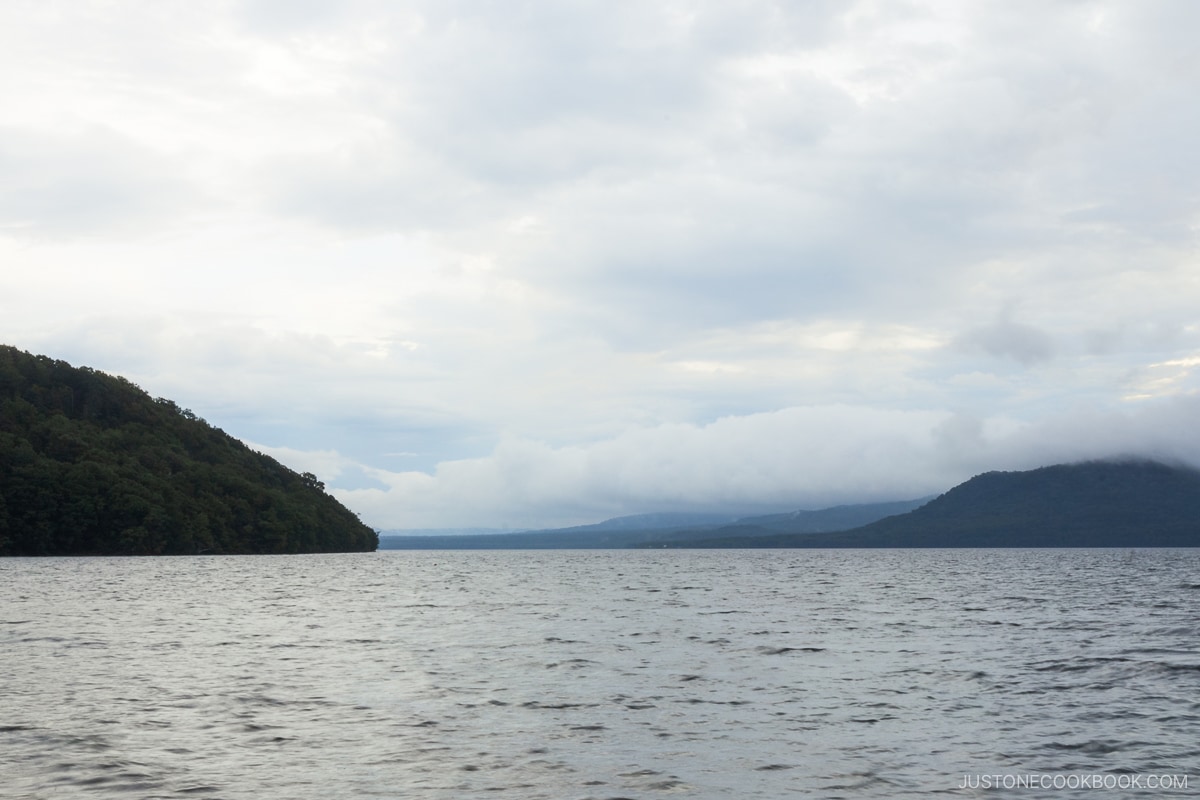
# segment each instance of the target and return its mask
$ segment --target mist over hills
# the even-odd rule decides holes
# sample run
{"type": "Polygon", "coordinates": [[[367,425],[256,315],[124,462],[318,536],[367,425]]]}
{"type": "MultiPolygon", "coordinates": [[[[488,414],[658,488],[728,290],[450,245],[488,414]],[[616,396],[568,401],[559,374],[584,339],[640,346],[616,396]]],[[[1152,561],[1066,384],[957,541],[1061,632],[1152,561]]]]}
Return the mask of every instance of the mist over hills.
{"type": "MultiPolygon", "coordinates": [[[[710,538],[695,538],[682,547],[1023,547],[1200,547],[1200,470],[1136,458],[1049,466],[1023,472],[991,472],[978,475],[914,510],[846,531],[803,535],[783,532],[756,535],[727,536],[723,530],[710,538]]],[[[682,546],[675,542],[664,541],[648,544],[663,547],[682,546]]]]}
{"type": "Polygon", "coordinates": [[[738,519],[738,515],[695,512],[657,512],[652,513],[625,515],[604,520],[600,522],[562,528],[530,529],[480,528],[422,528],[381,530],[380,535],[386,537],[413,537],[480,536],[513,535],[527,533],[571,532],[578,533],[625,530],[656,530],[689,527],[707,527],[732,522],[738,519]]]}
{"type": "Polygon", "coordinates": [[[636,515],[573,528],[468,536],[381,536],[381,549],[565,549],[655,547],[660,548],[891,547],[1200,547],[1200,470],[1143,459],[1127,458],[1049,466],[1027,471],[983,473],[934,498],[856,505],[741,518],[730,522],[711,515],[664,514],[636,515]]]}
{"type": "Polygon", "coordinates": [[[669,541],[685,547],[689,541],[719,537],[757,536],[772,531],[803,533],[844,530],[912,509],[925,502],[928,498],[920,500],[841,506],[826,509],[740,518],[727,514],[668,512],[623,516],[588,525],[557,529],[475,535],[444,535],[394,536],[384,532],[380,538],[380,549],[563,549],[624,548],[669,541]]]}

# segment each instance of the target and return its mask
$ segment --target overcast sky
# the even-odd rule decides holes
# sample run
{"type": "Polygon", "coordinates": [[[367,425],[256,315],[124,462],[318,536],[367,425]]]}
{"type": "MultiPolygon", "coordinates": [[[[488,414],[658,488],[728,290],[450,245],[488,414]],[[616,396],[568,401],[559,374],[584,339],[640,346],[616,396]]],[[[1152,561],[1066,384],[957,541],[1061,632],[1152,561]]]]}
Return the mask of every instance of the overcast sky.
{"type": "Polygon", "coordinates": [[[9,0],[0,5],[0,342],[122,375],[299,470],[315,471],[339,499],[377,528],[548,526],[672,509],[768,511],[936,494],[977,473],[1117,454],[1158,455],[1200,464],[1200,47],[1200,2],[1140,0],[605,2],[9,0]]]}

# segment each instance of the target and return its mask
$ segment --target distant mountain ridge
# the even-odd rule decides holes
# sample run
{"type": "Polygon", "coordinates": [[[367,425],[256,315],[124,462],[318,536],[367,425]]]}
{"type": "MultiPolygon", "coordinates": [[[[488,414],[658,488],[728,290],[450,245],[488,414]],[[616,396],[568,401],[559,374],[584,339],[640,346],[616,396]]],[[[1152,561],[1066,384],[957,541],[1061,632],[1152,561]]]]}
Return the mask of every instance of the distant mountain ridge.
{"type": "Polygon", "coordinates": [[[663,529],[676,529],[688,527],[706,527],[731,523],[738,519],[740,515],[699,512],[655,512],[614,517],[597,523],[574,526],[554,530],[581,532],[586,531],[629,531],[663,529]]]}
{"type": "Polygon", "coordinates": [[[379,536],[384,537],[409,537],[430,536],[501,535],[505,534],[522,533],[527,529],[488,528],[484,527],[468,527],[460,528],[447,527],[443,528],[418,528],[384,529],[379,530],[379,536]]]}
{"type": "Polygon", "coordinates": [[[826,509],[740,518],[729,514],[666,512],[623,516],[592,524],[566,528],[474,535],[389,536],[386,532],[380,537],[380,549],[592,549],[625,548],[668,541],[684,547],[688,541],[718,537],[757,536],[771,531],[810,532],[841,530],[854,527],[914,508],[925,502],[928,498],[920,500],[841,506],[826,509]]]}
{"type": "Polygon", "coordinates": [[[576,533],[608,531],[669,529],[692,526],[699,527],[713,526],[732,522],[740,517],[734,514],[715,514],[700,512],[655,512],[614,517],[595,523],[572,526],[565,528],[515,529],[470,527],[464,528],[424,528],[380,530],[380,536],[388,537],[504,536],[531,533],[539,534],[559,531],[576,533]]]}
{"type": "Polygon", "coordinates": [[[722,535],[726,532],[738,536],[763,535],[770,533],[809,534],[841,531],[856,528],[884,518],[912,511],[930,501],[932,496],[913,500],[863,504],[841,505],[819,510],[803,510],[739,519],[734,524],[716,529],[715,534],[722,535]],[[762,532],[755,535],[755,530],[762,532]]]}
{"type": "Polygon", "coordinates": [[[635,515],[572,528],[474,536],[381,537],[380,549],[476,549],[697,548],[1074,547],[1200,547],[1200,470],[1132,457],[1043,467],[1029,471],[991,472],[978,475],[935,498],[848,506],[741,518],[730,524],[715,523],[672,526],[672,515],[635,515]]]}
{"type": "Polygon", "coordinates": [[[1200,547],[1200,470],[1143,459],[1116,459],[1050,466],[1023,472],[991,472],[978,475],[914,510],[847,531],[802,535],[781,533],[758,536],[715,537],[682,543],[663,541],[646,546],[675,547],[802,547],[806,548],[895,547],[1200,547]]]}

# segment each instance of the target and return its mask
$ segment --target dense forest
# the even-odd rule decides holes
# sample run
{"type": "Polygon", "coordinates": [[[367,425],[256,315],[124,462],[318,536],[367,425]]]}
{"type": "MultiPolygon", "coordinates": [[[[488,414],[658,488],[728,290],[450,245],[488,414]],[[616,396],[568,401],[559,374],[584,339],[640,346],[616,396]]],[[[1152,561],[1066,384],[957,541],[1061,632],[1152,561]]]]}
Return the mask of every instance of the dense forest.
{"type": "Polygon", "coordinates": [[[1025,547],[1200,547],[1200,471],[1146,460],[1113,460],[1057,465],[1022,472],[991,472],[978,475],[917,509],[844,532],[804,534],[770,533],[755,537],[731,537],[714,530],[712,537],[683,544],[660,542],[652,546],[727,547],[1025,547]]]}
{"type": "Polygon", "coordinates": [[[126,379],[0,345],[0,555],[127,555],[293,553],[372,551],[378,546],[378,535],[327,493],[314,475],[297,473],[235,439],[167,399],[154,398],[126,379]]]}

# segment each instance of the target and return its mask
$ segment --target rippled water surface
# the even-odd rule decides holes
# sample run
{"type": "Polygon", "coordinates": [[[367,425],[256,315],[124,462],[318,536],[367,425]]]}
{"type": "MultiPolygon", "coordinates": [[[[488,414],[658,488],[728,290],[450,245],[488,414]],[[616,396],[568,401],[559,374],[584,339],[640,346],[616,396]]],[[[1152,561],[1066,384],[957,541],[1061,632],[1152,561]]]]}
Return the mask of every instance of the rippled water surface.
{"type": "MultiPolygon", "coordinates": [[[[961,787],[967,774],[1100,772],[1191,774],[1191,795],[1200,784],[1200,556],[1197,551],[672,551],[402,552],[331,556],[0,560],[0,797],[419,798],[709,798],[999,796],[961,787]]],[[[1025,789],[1011,796],[1073,796],[1025,789]]]]}

